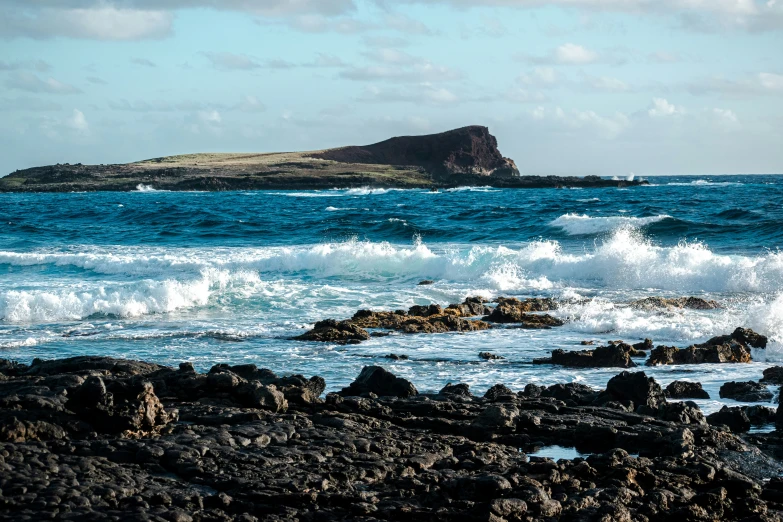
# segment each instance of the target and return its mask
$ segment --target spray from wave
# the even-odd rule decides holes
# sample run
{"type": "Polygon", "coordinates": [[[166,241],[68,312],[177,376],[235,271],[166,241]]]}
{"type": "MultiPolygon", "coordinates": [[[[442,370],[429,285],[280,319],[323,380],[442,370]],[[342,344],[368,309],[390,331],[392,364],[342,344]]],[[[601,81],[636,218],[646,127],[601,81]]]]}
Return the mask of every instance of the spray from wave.
{"type": "Polygon", "coordinates": [[[636,228],[673,218],[668,215],[661,215],[641,218],[625,216],[592,217],[587,215],[568,213],[557,218],[550,223],[550,226],[561,228],[570,235],[590,235],[608,232],[624,227],[629,227],[636,228]]]}

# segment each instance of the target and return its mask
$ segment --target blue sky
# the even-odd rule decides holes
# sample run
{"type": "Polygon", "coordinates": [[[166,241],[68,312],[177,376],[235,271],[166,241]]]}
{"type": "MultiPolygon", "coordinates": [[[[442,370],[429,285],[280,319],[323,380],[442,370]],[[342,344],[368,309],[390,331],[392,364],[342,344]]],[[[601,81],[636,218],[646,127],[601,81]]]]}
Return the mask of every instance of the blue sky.
{"type": "Polygon", "coordinates": [[[783,0],[184,0],[0,0],[0,176],[19,168],[60,162],[114,163],[189,152],[309,150],[378,141],[394,135],[431,133],[471,124],[486,125],[497,136],[502,152],[515,160],[524,174],[623,175],[754,173],[783,173],[783,0]]]}

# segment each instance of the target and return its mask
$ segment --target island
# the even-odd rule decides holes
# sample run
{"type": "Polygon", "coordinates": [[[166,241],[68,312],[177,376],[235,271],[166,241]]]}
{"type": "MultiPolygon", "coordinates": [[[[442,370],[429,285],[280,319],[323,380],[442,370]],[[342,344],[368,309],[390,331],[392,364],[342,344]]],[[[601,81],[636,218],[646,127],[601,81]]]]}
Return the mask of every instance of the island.
{"type": "Polygon", "coordinates": [[[0,192],[132,191],[145,187],[169,191],[280,190],[311,190],[367,187],[380,188],[417,188],[434,189],[464,186],[489,186],[505,188],[623,187],[646,184],[644,180],[605,179],[598,176],[574,177],[522,175],[513,160],[503,157],[498,148],[496,139],[485,126],[469,126],[433,135],[395,137],[372,145],[344,147],[317,151],[268,153],[204,153],[161,157],[132,163],[99,165],[59,164],[18,170],[0,179],[0,192]]]}

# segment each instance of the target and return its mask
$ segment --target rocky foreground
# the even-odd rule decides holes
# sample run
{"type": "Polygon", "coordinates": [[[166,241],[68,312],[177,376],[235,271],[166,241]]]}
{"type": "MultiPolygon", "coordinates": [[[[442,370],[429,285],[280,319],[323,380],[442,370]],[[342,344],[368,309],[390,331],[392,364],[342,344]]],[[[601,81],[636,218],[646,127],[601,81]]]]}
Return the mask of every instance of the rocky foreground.
{"type": "MultiPolygon", "coordinates": [[[[321,377],[280,376],[252,365],[216,365],[206,374],[197,373],[188,362],[175,369],[142,362],[96,357],[82,357],[23,365],[3,360],[0,368],[0,518],[10,520],[309,520],[622,521],[781,520],[783,510],[782,450],[780,433],[743,436],[712,416],[708,422],[694,402],[672,402],[666,397],[701,396],[697,383],[672,384],[665,390],[642,372],[621,372],[599,392],[578,383],[513,390],[498,384],[479,398],[465,384],[448,385],[437,394],[420,394],[413,384],[377,366],[367,366],[348,388],[322,396],[327,384],[321,377]],[[591,456],[561,461],[529,456],[538,446],[572,446],[591,456]]],[[[783,367],[764,372],[766,383],[781,383],[783,367]]],[[[768,408],[763,422],[775,422],[775,412],[768,408]]]]}
{"type": "Polygon", "coordinates": [[[276,190],[293,189],[300,190],[368,187],[383,188],[445,188],[476,185],[515,188],[612,187],[634,186],[648,183],[643,181],[610,180],[597,177],[521,176],[514,162],[501,154],[494,136],[484,126],[469,126],[433,135],[396,137],[373,145],[345,147],[312,152],[197,154],[161,157],[133,163],[100,165],[58,164],[19,170],[0,179],[0,192],[134,191],[140,186],[169,191],[276,190]]]}

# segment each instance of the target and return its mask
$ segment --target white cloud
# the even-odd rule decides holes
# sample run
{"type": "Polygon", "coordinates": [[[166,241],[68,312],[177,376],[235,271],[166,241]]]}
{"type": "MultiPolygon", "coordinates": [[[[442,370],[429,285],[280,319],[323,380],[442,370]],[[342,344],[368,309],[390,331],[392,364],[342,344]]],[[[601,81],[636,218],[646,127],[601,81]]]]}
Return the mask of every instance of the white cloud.
{"type": "Polygon", "coordinates": [[[593,63],[598,59],[598,54],[582,46],[571,43],[566,43],[566,44],[559,46],[555,51],[554,55],[557,62],[563,64],[577,64],[577,65],[593,63]]]}
{"type": "Polygon", "coordinates": [[[74,94],[82,92],[81,90],[71,85],[59,81],[53,78],[42,79],[37,75],[31,72],[24,71],[20,71],[9,77],[6,83],[7,87],[34,93],[67,94],[74,94]]]}
{"type": "Polygon", "coordinates": [[[712,111],[713,113],[721,122],[729,124],[735,124],[739,122],[737,115],[731,110],[719,108],[713,108],[712,111]]]}
{"type": "Polygon", "coordinates": [[[654,98],[651,105],[647,111],[650,117],[656,118],[680,115],[684,113],[684,108],[676,106],[670,103],[664,98],[654,98]]]}
{"type": "Polygon", "coordinates": [[[596,77],[585,75],[585,82],[596,90],[615,92],[625,92],[631,89],[627,83],[619,79],[612,77],[596,77]]]}
{"type": "Polygon", "coordinates": [[[575,110],[567,111],[558,106],[553,109],[537,106],[528,113],[533,120],[544,123],[554,130],[582,130],[589,129],[606,139],[615,139],[631,126],[631,119],[626,115],[619,112],[609,115],[601,115],[591,110],[575,110]]]}
{"type": "Polygon", "coordinates": [[[437,86],[428,82],[424,82],[419,84],[401,88],[382,88],[375,86],[370,86],[366,88],[360,100],[371,102],[397,102],[414,103],[418,104],[425,103],[437,105],[447,105],[456,103],[460,101],[460,97],[452,91],[446,88],[437,86]]]}
{"type": "Polygon", "coordinates": [[[66,120],[66,125],[72,129],[78,132],[83,133],[87,133],[89,130],[89,125],[85,116],[83,112],[77,109],[73,109],[71,117],[66,120]]]}
{"type": "Polygon", "coordinates": [[[126,40],[159,39],[169,35],[172,29],[173,13],[157,10],[121,8],[108,4],[95,5],[88,8],[61,8],[46,7],[35,10],[29,4],[15,7],[11,6],[0,9],[0,36],[11,37],[27,37],[37,39],[45,39],[57,37],[65,37],[104,40],[126,40]]]}
{"type": "Polygon", "coordinates": [[[758,78],[760,85],[766,89],[775,90],[783,90],[783,75],[778,74],[766,73],[759,73],[758,78]]]}

